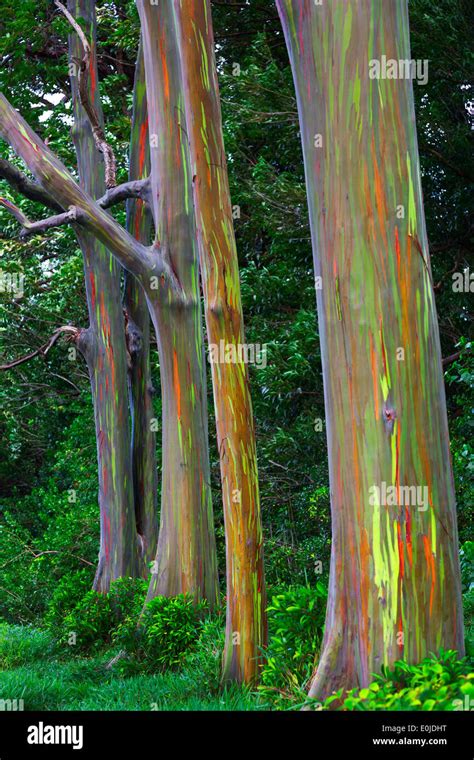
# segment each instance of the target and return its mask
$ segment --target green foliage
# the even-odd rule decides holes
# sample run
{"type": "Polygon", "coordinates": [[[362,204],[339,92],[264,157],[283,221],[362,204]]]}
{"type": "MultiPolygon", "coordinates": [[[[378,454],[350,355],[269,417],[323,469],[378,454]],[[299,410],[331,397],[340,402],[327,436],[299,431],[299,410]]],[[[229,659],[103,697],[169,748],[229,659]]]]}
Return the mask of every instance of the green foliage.
{"type": "Polygon", "coordinates": [[[285,709],[297,700],[301,701],[304,685],[311,675],[321,645],[326,609],[327,589],[322,583],[318,582],[314,588],[308,586],[291,588],[272,597],[271,603],[268,607],[269,625],[269,641],[266,659],[262,671],[262,683],[258,691],[269,701],[274,709],[285,709]]]}
{"type": "Polygon", "coordinates": [[[461,546],[460,553],[461,579],[463,592],[468,592],[474,588],[474,541],[467,541],[461,546]]]}
{"type": "Polygon", "coordinates": [[[100,594],[93,590],[88,591],[73,608],[65,615],[59,637],[59,641],[63,644],[69,644],[72,649],[80,651],[99,650],[106,646],[111,644],[114,632],[127,619],[137,620],[144,601],[146,590],[146,583],[143,579],[121,578],[112,583],[108,594],[100,594]],[[71,645],[71,634],[75,634],[74,643],[71,645]]]}
{"type": "Polygon", "coordinates": [[[90,589],[90,574],[84,570],[72,575],[66,575],[59,581],[57,586],[54,591],[48,606],[44,621],[45,626],[54,633],[58,628],[62,626],[67,615],[73,611],[90,589]]]}
{"type": "Polygon", "coordinates": [[[200,620],[207,610],[207,602],[195,603],[191,595],[181,595],[174,597],[158,596],[147,603],[137,626],[137,617],[129,616],[118,629],[114,637],[115,643],[125,650],[128,657],[118,661],[119,668],[125,673],[142,672],[160,672],[177,666],[182,663],[186,654],[198,645],[200,629],[200,620]]]}
{"type": "Polygon", "coordinates": [[[465,642],[466,654],[474,661],[474,588],[471,588],[468,592],[463,595],[464,628],[465,636],[465,642]]]}
{"type": "Polygon", "coordinates": [[[466,658],[459,660],[457,652],[450,650],[439,653],[438,657],[428,657],[416,665],[410,665],[403,661],[396,662],[392,669],[383,668],[381,675],[375,676],[374,680],[367,688],[351,690],[345,694],[340,690],[324,702],[323,709],[359,710],[365,711],[379,710],[450,711],[464,709],[464,698],[474,699],[474,673],[469,673],[469,664],[466,658]]]}
{"type": "MultiPolygon", "coordinates": [[[[473,434],[474,420],[473,416],[474,408],[474,356],[472,352],[473,343],[462,337],[456,345],[456,349],[465,352],[450,366],[445,374],[447,389],[448,410],[450,421],[450,440],[457,501],[459,536],[465,548],[469,539],[472,547],[474,520],[474,455],[473,434]]],[[[474,567],[473,552],[471,547],[469,555],[464,557],[464,567],[469,563],[474,567]]],[[[474,570],[471,568],[471,582],[474,582],[474,570]]]]}
{"type": "Polygon", "coordinates": [[[210,693],[215,694],[221,692],[221,669],[222,653],[224,649],[225,631],[225,613],[223,609],[199,621],[197,632],[198,637],[196,644],[186,651],[183,660],[183,666],[190,672],[195,672],[203,688],[210,693]]]}
{"type": "Polygon", "coordinates": [[[11,626],[7,624],[0,624],[0,670],[13,668],[33,663],[38,659],[43,659],[50,658],[55,654],[56,646],[50,634],[46,632],[37,630],[29,626],[11,626]]]}
{"type": "Polygon", "coordinates": [[[110,642],[113,629],[113,615],[109,596],[100,594],[91,589],[66,616],[60,634],[59,639],[62,644],[69,644],[80,651],[99,649],[110,642]]]}
{"type": "Polygon", "coordinates": [[[284,541],[279,537],[275,538],[269,537],[265,544],[265,560],[267,569],[266,578],[268,586],[280,587],[285,585],[312,583],[326,576],[329,565],[330,538],[323,536],[311,536],[294,544],[284,541]]]}

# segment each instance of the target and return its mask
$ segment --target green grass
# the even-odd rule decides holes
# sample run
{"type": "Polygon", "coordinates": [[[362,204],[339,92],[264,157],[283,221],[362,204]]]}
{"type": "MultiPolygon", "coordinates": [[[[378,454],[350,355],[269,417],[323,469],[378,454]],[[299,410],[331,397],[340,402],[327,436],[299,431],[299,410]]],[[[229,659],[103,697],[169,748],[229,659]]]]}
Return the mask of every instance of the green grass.
{"type": "Polygon", "coordinates": [[[217,689],[219,658],[212,652],[205,658],[215,672],[208,672],[203,679],[202,657],[192,656],[180,670],[152,675],[137,675],[125,677],[106,667],[114,652],[88,658],[74,656],[58,647],[49,634],[34,628],[0,624],[0,699],[24,699],[24,710],[164,710],[207,710],[230,711],[259,709],[259,699],[246,688],[234,686],[224,691],[217,689]]]}

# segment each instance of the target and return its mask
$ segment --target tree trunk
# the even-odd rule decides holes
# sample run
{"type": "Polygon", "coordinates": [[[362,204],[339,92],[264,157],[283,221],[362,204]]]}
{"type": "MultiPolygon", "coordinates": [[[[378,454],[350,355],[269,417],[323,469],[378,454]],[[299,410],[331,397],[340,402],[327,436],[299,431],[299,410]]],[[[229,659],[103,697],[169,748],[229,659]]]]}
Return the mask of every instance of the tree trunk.
{"type": "Polygon", "coordinates": [[[212,351],[211,346],[229,345],[237,347],[245,342],[238,265],[223,135],[210,3],[206,0],[189,0],[185,3],[176,0],[175,11],[179,39],[188,134],[191,150],[193,183],[206,320],[211,360],[218,444],[219,448],[226,537],[227,609],[226,638],[223,662],[223,680],[255,681],[266,639],[265,596],[262,537],[254,424],[247,366],[242,360],[234,364],[212,361],[218,353],[212,351]]]}
{"type": "MultiPolygon", "coordinates": [[[[83,253],[89,321],[89,329],[81,333],[78,344],[85,357],[90,373],[96,432],[99,481],[100,527],[100,550],[94,588],[102,592],[108,591],[110,582],[120,577],[138,575],[139,567],[134,513],[129,420],[127,401],[127,371],[124,323],[120,295],[120,266],[105,247],[89,232],[77,229],[77,237],[83,253]]],[[[75,143],[81,186],[94,197],[100,197],[105,191],[103,162],[95,146],[89,121],[81,104],[78,91],[77,60],[81,60],[83,52],[79,39],[74,32],[69,38],[69,53],[74,116],[73,138],[75,143]]],[[[97,111],[101,115],[100,100],[97,87],[95,4],[92,0],[68,0],[68,9],[74,17],[82,19],[84,31],[91,45],[91,67],[89,79],[89,93],[97,111]]]]}
{"type": "Polygon", "coordinates": [[[410,59],[407,4],[403,1],[342,0],[317,5],[310,0],[277,0],[295,81],[301,129],[316,274],[318,311],[325,394],[332,518],[332,549],[328,606],[322,655],[310,689],[310,697],[323,698],[336,689],[367,685],[373,673],[401,658],[415,663],[429,653],[452,648],[464,653],[456,517],[439,338],[423,209],[412,88],[408,79],[371,79],[372,59],[410,59]],[[388,499],[386,488],[394,488],[388,499]]]}
{"type": "Polygon", "coordinates": [[[171,595],[189,591],[197,598],[206,597],[212,607],[217,599],[217,566],[210,486],[206,383],[198,266],[195,238],[190,168],[181,90],[179,62],[171,3],[155,5],[137,1],[142,27],[149,122],[152,195],[152,208],[156,232],[155,244],[159,245],[181,288],[181,296],[170,290],[166,298],[153,276],[146,286],[147,297],[158,340],[163,406],[163,466],[162,503],[158,549],[148,599],[158,594],[171,595]]]}
{"type": "MultiPolygon", "coordinates": [[[[125,270],[124,306],[126,314],[129,361],[129,400],[132,423],[132,462],[136,522],[143,558],[148,565],[156,555],[158,536],[157,488],[158,482],[156,459],[156,432],[153,424],[154,416],[152,397],[153,393],[150,358],[150,319],[144,291],[135,277],[125,270]]],[[[135,72],[133,114],[129,158],[129,180],[146,179],[150,171],[148,121],[146,102],[145,77],[142,46],[140,46],[135,72]]],[[[146,245],[150,245],[151,229],[151,213],[142,199],[127,201],[127,230],[138,240],[146,245]]]]}

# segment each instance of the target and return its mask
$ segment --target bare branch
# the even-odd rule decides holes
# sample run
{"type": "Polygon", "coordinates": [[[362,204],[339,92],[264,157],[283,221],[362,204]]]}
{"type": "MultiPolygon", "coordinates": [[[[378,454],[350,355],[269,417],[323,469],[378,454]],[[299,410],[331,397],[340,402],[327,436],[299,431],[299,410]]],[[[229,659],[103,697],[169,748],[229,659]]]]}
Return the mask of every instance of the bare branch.
{"type": "Polygon", "coordinates": [[[102,208],[106,209],[128,199],[141,199],[147,202],[149,201],[151,186],[150,177],[142,180],[132,180],[121,184],[113,188],[107,190],[103,196],[97,200],[98,205],[102,208]]]}
{"type": "MultiPolygon", "coordinates": [[[[4,197],[0,197],[0,205],[7,209],[24,228],[19,237],[23,239],[33,234],[39,234],[49,229],[81,221],[81,211],[74,206],[70,206],[68,211],[47,218],[43,220],[31,221],[27,218],[20,208],[4,197]]],[[[150,189],[150,179],[125,182],[109,190],[96,202],[100,207],[106,209],[130,198],[148,200],[150,189]]]]}
{"type": "Polygon", "coordinates": [[[447,158],[441,153],[431,146],[426,144],[421,144],[420,149],[426,151],[435,157],[440,162],[452,170],[454,173],[470,182],[474,181],[474,177],[468,172],[458,166],[453,162],[447,158]]]}
{"type": "Polygon", "coordinates": [[[89,75],[91,55],[91,47],[81,27],[70,13],[59,0],[55,0],[55,4],[64,15],[77,34],[81,42],[84,53],[79,69],[79,93],[81,103],[89,119],[95,144],[97,148],[102,154],[104,158],[105,170],[105,182],[108,189],[116,186],[116,161],[112,147],[107,143],[104,131],[100,123],[99,117],[90,99],[87,84],[89,75]]]}
{"type": "Polygon", "coordinates": [[[14,367],[24,363],[39,355],[45,357],[49,351],[55,344],[59,338],[64,333],[68,333],[71,337],[71,339],[75,340],[79,337],[80,331],[78,328],[69,325],[67,326],[63,326],[57,329],[49,339],[49,340],[37,349],[32,352],[9,363],[0,366],[0,371],[8,370],[14,367]]]}
{"type": "Polygon", "coordinates": [[[75,31],[79,37],[81,41],[85,54],[89,59],[90,55],[90,46],[88,41],[81,27],[75,19],[63,4],[59,0],[55,0],[55,4],[58,8],[63,14],[75,31]]]}
{"type": "Polygon", "coordinates": [[[176,297],[185,300],[183,289],[160,245],[145,246],[128,233],[117,221],[94,201],[78,184],[66,168],[11,105],[2,93],[0,93],[0,134],[25,162],[29,170],[44,189],[56,199],[63,209],[68,209],[72,206],[76,206],[76,222],[89,231],[111,251],[125,268],[138,277],[144,287],[148,287],[151,276],[158,277],[163,288],[162,293],[164,298],[167,291],[173,290],[176,297]]]}
{"type": "Polygon", "coordinates": [[[8,182],[10,186],[19,192],[25,197],[33,201],[39,202],[55,211],[62,211],[61,207],[39,184],[28,179],[27,176],[11,163],[4,159],[0,158],[0,177],[8,182]]]}
{"type": "Polygon", "coordinates": [[[442,363],[443,367],[448,366],[454,362],[459,358],[466,353],[470,353],[472,349],[467,347],[466,347],[442,359],[442,363]]]}
{"type": "Polygon", "coordinates": [[[31,222],[16,205],[4,198],[0,196],[0,205],[7,209],[17,220],[22,225],[23,229],[19,237],[23,239],[30,235],[41,233],[48,229],[61,226],[76,221],[76,209],[72,205],[69,210],[60,214],[41,220],[35,222],[31,222]]]}

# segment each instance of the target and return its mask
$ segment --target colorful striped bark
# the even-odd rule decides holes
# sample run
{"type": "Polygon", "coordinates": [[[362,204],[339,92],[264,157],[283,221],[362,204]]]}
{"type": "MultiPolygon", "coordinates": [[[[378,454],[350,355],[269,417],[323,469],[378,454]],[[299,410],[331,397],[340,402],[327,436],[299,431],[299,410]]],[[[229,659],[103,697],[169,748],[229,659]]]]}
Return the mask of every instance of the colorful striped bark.
{"type": "MultiPolygon", "coordinates": [[[[142,543],[142,553],[147,565],[155,558],[158,537],[156,435],[152,422],[154,417],[152,398],[153,394],[150,359],[150,319],[144,291],[134,276],[125,271],[124,307],[126,313],[129,356],[129,399],[132,423],[132,458],[135,512],[138,535],[142,543]]],[[[129,158],[129,180],[145,179],[150,173],[148,123],[143,52],[140,46],[135,72],[133,112],[129,158]]],[[[150,243],[151,231],[151,214],[143,201],[130,199],[127,203],[127,230],[146,246],[150,243]]]]}
{"type": "MultiPolygon", "coordinates": [[[[178,29],[188,133],[192,160],[193,183],[208,340],[210,345],[239,345],[245,342],[238,265],[222,126],[211,13],[209,0],[175,0],[176,25],[178,29]]],[[[247,366],[242,360],[231,364],[212,361],[212,372],[218,443],[219,448],[226,537],[227,608],[226,637],[223,665],[223,680],[252,681],[257,677],[262,648],[266,642],[265,597],[263,551],[254,424],[247,366]]]]}
{"type": "MultiPolygon", "coordinates": [[[[135,576],[138,572],[137,541],[135,523],[128,408],[127,403],[127,371],[124,323],[120,295],[120,266],[105,247],[89,232],[77,229],[77,237],[83,253],[89,321],[89,329],[81,333],[78,344],[85,357],[90,373],[96,432],[99,480],[100,542],[99,563],[93,587],[102,592],[108,591],[111,581],[124,576],[135,576]]],[[[73,135],[76,151],[81,186],[94,197],[100,197],[105,191],[103,163],[95,146],[89,122],[80,102],[78,90],[78,79],[71,66],[71,81],[74,115],[73,135]]],[[[90,98],[101,115],[95,51],[95,3],[90,0],[69,0],[68,9],[74,17],[81,20],[85,33],[91,44],[91,66],[89,80],[90,98]]],[[[69,39],[69,57],[71,63],[82,58],[82,48],[78,37],[73,32],[69,39]]]]}
{"type": "Polygon", "coordinates": [[[171,3],[152,4],[137,1],[142,26],[149,125],[152,196],[152,208],[156,233],[155,244],[173,271],[182,292],[153,288],[153,277],[145,288],[158,340],[163,408],[163,472],[161,517],[157,555],[148,598],[159,594],[170,595],[186,592],[208,599],[211,606],[217,601],[217,566],[210,486],[206,385],[201,306],[190,171],[179,63],[171,3]]]}
{"type": "Polygon", "coordinates": [[[401,658],[413,663],[443,647],[464,651],[455,505],[439,338],[424,217],[411,81],[404,79],[371,79],[368,62],[380,58],[410,59],[407,3],[403,0],[368,0],[315,3],[310,0],[277,0],[292,67],[299,109],[316,276],[323,278],[317,296],[325,394],[333,535],[328,607],[322,655],[309,694],[320,699],[340,687],[366,686],[373,673],[401,658]],[[407,498],[405,487],[428,487],[417,494],[407,498]],[[383,498],[386,487],[394,487],[395,498],[383,498]]]}

